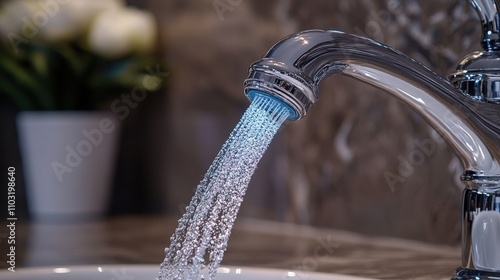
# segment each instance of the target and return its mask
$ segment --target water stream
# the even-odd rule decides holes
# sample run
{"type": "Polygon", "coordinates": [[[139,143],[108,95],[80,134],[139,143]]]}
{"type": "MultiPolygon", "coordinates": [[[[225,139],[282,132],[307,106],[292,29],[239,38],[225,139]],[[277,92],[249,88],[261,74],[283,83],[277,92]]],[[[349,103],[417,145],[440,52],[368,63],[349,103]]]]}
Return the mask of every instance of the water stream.
{"type": "Polygon", "coordinates": [[[257,95],[240,120],[221,149],[202,180],[199,184],[193,197],[170,240],[170,246],[165,249],[166,256],[161,266],[159,280],[186,279],[194,280],[203,279],[213,279],[222,260],[235,219],[251,178],[259,162],[282,123],[288,118],[289,110],[278,101],[262,95],[257,95]]]}

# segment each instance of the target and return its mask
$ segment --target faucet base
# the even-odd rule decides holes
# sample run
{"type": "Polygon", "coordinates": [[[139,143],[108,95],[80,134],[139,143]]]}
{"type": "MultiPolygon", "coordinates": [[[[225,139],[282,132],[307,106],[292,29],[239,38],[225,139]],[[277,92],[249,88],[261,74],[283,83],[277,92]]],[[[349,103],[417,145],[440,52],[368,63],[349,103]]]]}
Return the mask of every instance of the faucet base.
{"type": "Polygon", "coordinates": [[[457,269],[455,274],[451,280],[496,280],[500,279],[500,272],[493,272],[470,269],[469,269],[461,267],[457,269]]]}

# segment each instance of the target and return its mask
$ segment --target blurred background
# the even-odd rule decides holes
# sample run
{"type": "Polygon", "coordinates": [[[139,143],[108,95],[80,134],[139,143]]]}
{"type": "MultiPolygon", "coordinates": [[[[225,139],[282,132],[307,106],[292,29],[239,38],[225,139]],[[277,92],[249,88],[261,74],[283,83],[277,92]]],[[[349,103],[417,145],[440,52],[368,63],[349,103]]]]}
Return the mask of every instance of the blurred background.
{"type": "MultiPolygon", "coordinates": [[[[480,26],[476,15],[468,1],[448,0],[425,1],[403,0],[368,1],[362,0],[314,1],[278,0],[269,1],[221,0],[200,1],[184,0],[128,0],[126,4],[154,16],[156,41],[151,49],[149,65],[164,74],[160,88],[156,88],[120,121],[121,127],[112,182],[112,192],[107,205],[107,216],[140,215],[165,215],[180,217],[196,186],[225,140],[249,104],[243,94],[242,85],[250,65],[257,60],[277,41],[292,33],[309,29],[335,29],[368,37],[393,47],[414,58],[441,75],[447,76],[465,54],[479,49],[480,26]]],[[[462,171],[461,165],[437,134],[416,114],[386,94],[372,87],[344,77],[332,77],[322,85],[320,100],[305,118],[297,122],[287,122],[274,140],[251,182],[238,216],[340,229],[375,235],[406,238],[456,246],[460,240],[460,214],[462,185],[458,178],[462,171]]],[[[29,218],[16,118],[22,109],[5,93],[0,100],[0,141],[2,170],[15,165],[17,170],[17,213],[24,221],[29,218]]],[[[102,101],[105,109],[123,93],[131,92],[134,87],[126,84],[114,89],[118,94],[102,101]]],[[[6,194],[1,197],[3,206],[7,203],[6,194]]],[[[62,80],[61,76],[55,76],[53,82],[62,80]]],[[[1,22],[3,27],[8,25],[8,19],[1,22]]],[[[22,41],[18,45],[31,45],[22,41]]]]}

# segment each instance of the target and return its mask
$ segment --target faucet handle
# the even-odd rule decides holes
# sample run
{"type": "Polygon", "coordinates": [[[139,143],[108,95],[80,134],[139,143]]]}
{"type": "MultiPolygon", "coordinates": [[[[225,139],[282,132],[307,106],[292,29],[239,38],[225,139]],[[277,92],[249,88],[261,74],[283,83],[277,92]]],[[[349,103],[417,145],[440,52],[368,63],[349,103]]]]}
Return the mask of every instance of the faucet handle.
{"type": "Polygon", "coordinates": [[[483,27],[482,41],[481,44],[485,51],[477,51],[469,54],[457,65],[457,71],[448,76],[449,81],[453,84],[465,94],[476,100],[484,102],[500,104],[500,23],[499,0],[469,0],[478,13],[483,27]]]}
{"type": "Polygon", "coordinates": [[[495,51],[500,50],[500,15],[499,10],[500,6],[497,0],[470,0],[471,4],[477,11],[481,21],[483,30],[482,31],[482,41],[481,43],[485,51],[495,51]]]}

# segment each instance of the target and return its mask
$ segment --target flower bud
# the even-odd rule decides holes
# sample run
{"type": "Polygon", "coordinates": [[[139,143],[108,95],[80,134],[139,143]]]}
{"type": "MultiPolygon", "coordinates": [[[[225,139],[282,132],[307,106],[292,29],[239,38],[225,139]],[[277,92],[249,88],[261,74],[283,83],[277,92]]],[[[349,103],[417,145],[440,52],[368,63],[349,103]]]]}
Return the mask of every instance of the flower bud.
{"type": "Polygon", "coordinates": [[[156,25],[153,15],[147,12],[132,8],[121,8],[123,9],[110,10],[100,13],[95,19],[90,27],[88,41],[88,45],[91,50],[107,58],[115,58],[124,56],[133,53],[146,53],[151,51],[154,46],[156,37],[156,25]]]}

